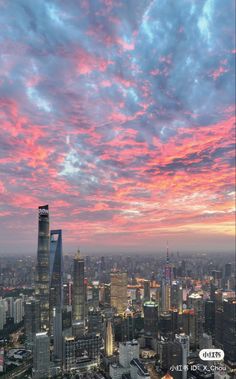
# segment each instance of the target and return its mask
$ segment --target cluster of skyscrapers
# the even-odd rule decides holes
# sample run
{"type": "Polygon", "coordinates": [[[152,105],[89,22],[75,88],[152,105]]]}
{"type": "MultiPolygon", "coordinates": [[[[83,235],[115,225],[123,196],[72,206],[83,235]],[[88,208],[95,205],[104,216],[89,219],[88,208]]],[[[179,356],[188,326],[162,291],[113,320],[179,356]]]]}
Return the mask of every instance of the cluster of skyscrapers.
{"type": "Polygon", "coordinates": [[[73,258],[63,257],[62,229],[50,230],[49,215],[49,206],[45,205],[38,208],[38,245],[34,284],[31,296],[0,299],[0,331],[6,321],[6,315],[12,313],[18,325],[24,320],[26,348],[33,352],[32,375],[34,379],[41,379],[65,374],[71,376],[99,370],[101,374],[112,379],[147,379],[151,378],[200,379],[215,379],[222,368],[226,367],[224,379],[232,378],[236,371],[236,327],[235,268],[231,263],[225,263],[223,271],[215,269],[210,262],[205,268],[194,261],[193,268],[187,266],[184,260],[179,263],[169,256],[168,248],[164,259],[157,268],[150,258],[150,262],[140,259],[135,262],[129,257],[122,258],[118,261],[112,258],[83,258],[79,249],[73,258]],[[199,355],[199,350],[216,348],[224,350],[224,362],[216,363],[216,372],[208,370],[212,362],[208,362],[204,370],[199,355]]]}

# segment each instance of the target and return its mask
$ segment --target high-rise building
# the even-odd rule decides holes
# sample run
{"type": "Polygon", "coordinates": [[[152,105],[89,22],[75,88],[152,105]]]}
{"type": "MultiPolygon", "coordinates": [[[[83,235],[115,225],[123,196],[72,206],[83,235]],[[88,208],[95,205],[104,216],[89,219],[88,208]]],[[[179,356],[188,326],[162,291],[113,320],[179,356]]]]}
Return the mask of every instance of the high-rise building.
{"type": "Polygon", "coordinates": [[[40,332],[42,333],[37,333],[35,336],[33,350],[33,379],[44,379],[49,377],[50,357],[50,341],[48,336],[46,332],[40,332]]]}
{"type": "MultiPolygon", "coordinates": [[[[171,366],[181,365],[182,359],[182,347],[180,342],[176,340],[174,341],[161,341],[158,343],[159,349],[160,362],[162,370],[166,372],[169,371],[171,366]]],[[[179,371],[173,371],[173,377],[176,379],[182,379],[183,370],[179,371]]]]}
{"type": "Polygon", "coordinates": [[[74,322],[79,322],[84,323],[85,313],[85,299],[84,268],[84,260],[81,256],[79,250],[78,250],[73,262],[73,291],[72,312],[72,317],[74,322]]]}
{"type": "Polygon", "coordinates": [[[114,347],[114,340],[113,329],[111,320],[108,320],[106,324],[105,335],[105,356],[109,357],[113,355],[114,347]]]}
{"type": "Polygon", "coordinates": [[[104,329],[103,326],[103,319],[101,311],[98,309],[90,309],[88,312],[88,333],[91,333],[102,334],[104,329]]]}
{"type": "Polygon", "coordinates": [[[150,301],[146,301],[143,306],[144,316],[144,330],[145,334],[152,336],[154,338],[158,337],[157,336],[158,330],[158,305],[154,302],[150,301]]]}
{"type": "Polygon", "coordinates": [[[181,313],[183,309],[183,293],[182,284],[178,281],[173,281],[171,285],[171,307],[178,310],[178,312],[180,312],[181,313]]]}
{"type": "Polygon", "coordinates": [[[164,271],[162,281],[162,296],[161,294],[162,302],[162,312],[167,312],[170,310],[171,306],[171,268],[169,258],[168,248],[167,247],[166,263],[164,269],[164,271]]]}
{"type": "Polygon", "coordinates": [[[163,312],[159,315],[158,334],[160,339],[170,339],[172,335],[172,314],[169,312],[163,312]]]}
{"type": "Polygon", "coordinates": [[[215,329],[215,302],[210,300],[207,300],[205,303],[205,318],[204,316],[205,321],[204,325],[204,329],[207,334],[214,335],[215,329]]]}
{"type": "Polygon", "coordinates": [[[22,322],[24,314],[23,307],[23,299],[19,298],[15,300],[13,306],[13,313],[14,323],[16,324],[20,324],[18,323],[22,322]]]}
{"type": "Polygon", "coordinates": [[[233,299],[224,299],[223,304],[223,323],[222,327],[223,331],[223,348],[225,355],[225,361],[232,369],[236,370],[236,299],[231,298],[233,299]]]}
{"type": "Polygon", "coordinates": [[[0,332],[4,327],[4,326],[6,323],[6,316],[5,301],[4,299],[0,299],[0,332]]]}
{"type": "Polygon", "coordinates": [[[50,233],[50,315],[53,311],[53,308],[57,307],[62,308],[63,304],[63,291],[62,293],[63,287],[63,267],[62,244],[62,230],[51,230],[50,233]]]}
{"type": "Polygon", "coordinates": [[[43,206],[39,206],[38,211],[39,222],[38,225],[38,241],[36,279],[36,286],[35,291],[37,299],[39,299],[40,303],[40,314],[41,330],[49,330],[49,208],[47,204],[43,206]]]}
{"type": "Polygon", "coordinates": [[[7,305],[7,317],[13,318],[14,316],[13,312],[14,310],[14,298],[12,297],[8,297],[7,299],[6,297],[7,305]]]}
{"type": "Polygon", "coordinates": [[[50,284],[50,302],[49,306],[50,310],[50,332],[53,336],[54,348],[54,359],[62,359],[63,340],[62,333],[62,320],[63,298],[63,266],[62,243],[62,230],[50,230],[50,279],[49,277],[50,284]]]}
{"type": "Polygon", "coordinates": [[[143,298],[144,302],[149,301],[150,301],[150,281],[148,280],[144,280],[143,284],[144,290],[144,294],[143,298]]]}
{"type": "Polygon", "coordinates": [[[179,334],[176,334],[175,336],[175,340],[179,342],[181,346],[182,350],[181,362],[178,363],[182,365],[182,378],[180,379],[186,379],[187,377],[187,359],[189,355],[189,350],[190,346],[189,341],[189,336],[188,336],[183,333],[179,334]]]}
{"type": "Polygon", "coordinates": [[[132,359],[138,359],[139,357],[140,347],[138,341],[134,340],[132,341],[131,341],[119,343],[119,363],[124,367],[128,367],[132,359]]]}
{"type": "Polygon", "coordinates": [[[232,271],[232,267],[231,263],[227,263],[225,264],[224,275],[225,279],[229,279],[231,277],[232,271]]]}
{"type": "Polygon", "coordinates": [[[80,337],[65,337],[63,347],[64,345],[63,352],[63,366],[66,372],[67,371],[76,366],[76,361],[78,361],[86,355],[90,363],[94,363],[97,367],[100,362],[100,352],[102,345],[102,337],[94,334],[89,335],[85,335],[80,337]]]}
{"type": "Polygon", "coordinates": [[[221,307],[217,307],[215,313],[215,343],[216,347],[221,348],[223,348],[223,315],[223,308],[221,307]]]}
{"type": "Polygon", "coordinates": [[[190,336],[190,346],[193,350],[196,349],[196,318],[194,309],[184,309],[182,315],[181,314],[182,324],[181,322],[183,331],[185,334],[190,336]]]}
{"type": "Polygon", "coordinates": [[[64,306],[69,306],[67,305],[71,306],[72,304],[72,282],[69,278],[66,283],[63,284],[63,302],[64,306]]]}
{"type": "Polygon", "coordinates": [[[124,378],[137,379],[150,379],[149,374],[143,363],[139,359],[139,343],[135,340],[125,342],[119,344],[119,363],[114,363],[109,366],[109,376],[113,379],[120,379],[124,378]]]}
{"type": "Polygon", "coordinates": [[[111,306],[116,309],[117,313],[122,315],[127,307],[127,289],[128,279],[127,272],[121,272],[117,271],[115,272],[111,272],[110,276],[111,280],[111,306]]]}
{"type": "Polygon", "coordinates": [[[196,348],[197,346],[198,348],[200,339],[203,333],[204,312],[203,299],[202,295],[196,293],[192,293],[192,294],[188,296],[188,303],[189,307],[194,309],[196,320],[196,348]]]}
{"type": "Polygon", "coordinates": [[[25,302],[25,329],[26,341],[29,346],[31,346],[32,345],[34,340],[35,334],[40,332],[40,304],[39,300],[31,299],[25,302]]]}

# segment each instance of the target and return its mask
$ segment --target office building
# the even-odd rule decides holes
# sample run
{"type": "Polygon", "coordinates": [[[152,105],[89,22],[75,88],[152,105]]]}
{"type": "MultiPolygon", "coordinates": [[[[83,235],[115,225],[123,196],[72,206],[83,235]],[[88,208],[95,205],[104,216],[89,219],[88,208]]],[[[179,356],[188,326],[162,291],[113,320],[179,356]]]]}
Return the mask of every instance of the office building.
{"type": "Polygon", "coordinates": [[[182,329],[185,334],[190,336],[190,348],[194,350],[196,349],[196,318],[194,309],[185,309],[182,314],[181,317],[181,323],[182,329]]]}
{"type": "Polygon", "coordinates": [[[53,335],[53,342],[54,348],[53,352],[54,360],[62,360],[63,349],[62,322],[63,296],[63,264],[62,241],[62,230],[51,230],[50,233],[50,302],[49,306],[50,310],[50,334],[53,335]]]}
{"type": "Polygon", "coordinates": [[[150,301],[150,281],[148,280],[144,280],[143,284],[144,290],[143,300],[144,302],[149,301],[150,301]]]}
{"type": "Polygon", "coordinates": [[[102,337],[94,334],[89,335],[85,335],[80,337],[65,337],[63,347],[63,366],[66,372],[71,371],[71,368],[76,367],[78,368],[83,367],[84,363],[89,369],[89,366],[98,367],[100,360],[100,352],[102,345],[102,337]],[[83,357],[86,356],[88,360],[87,362],[83,362],[83,357]]]}
{"type": "Polygon", "coordinates": [[[229,279],[231,277],[232,273],[232,264],[230,263],[226,263],[225,266],[224,273],[224,277],[225,279],[229,279]]]}
{"type": "Polygon", "coordinates": [[[67,282],[63,284],[63,302],[64,306],[71,306],[72,304],[72,281],[69,279],[67,279],[67,282]]]}
{"type": "MultiPolygon", "coordinates": [[[[114,363],[109,366],[109,374],[112,379],[121,379],[124,374],[131,374],[131,361],[135,359],[139,360],[139,348],[140,350],[139,343],[135,340],[131,341],[125,342],[119,344],[119,359],[118,363],[114,363]]],[[[133,375],[137,375],[136,369],[133,373],[133,375]]]]}
{"type": "Polygon", "coordinates": [[[205,311],[205,315],[204,319],[205,321],[204,326],[204,330],[207,334],[214,335],[215,331],[215,302],[210,300],[206,300],[204,305],[205,311]]]}
{"type": "Polygon", "coordinates": [[[49,330],[49,238],[50,240],[49,231],[49,209],[48,205],[38,207],[38,244],[37,257],[36,280],[36,284],[35,289],[36,297],[40,302],[40,314],[41,330],[49,330]]]}
{"type": "Polygon", "coordinates": [[[128,367],[132,359],[136,358],[138,359],[139,358],[140,348],[138,341],[134,340],[132,341],[131,341],[119,343],[119,361],[120,365],[124,367],[128,367]]]}
{"type": "Polygon", "coordinates": [[[106,322],[105,337],[105,356],[108,357],[112,356],[114,351],[114,336],[112,324],[111,320],[109,320],[106,322]]]}
{"type": "Polygon", "coordinates": [[[51,230],[50,233],[50,315],[52,320],[53,308],[62,308],[63,304],[63,266],[62,243],[62,230],[51,230]]]}
{"type": "Polygon", "coordinates": [[[81,323],[82,324],[84,323],[85,313],[85,286],[84,279],[85,281],[84,274],[84,260],[81,256],[79,250],[78,250],[73,262],[73,288],[72,295],[73,299],[72,304],[72,314],[73,322],[81,323]]]}
{"type": "Polygon", "coordinates": [[[133,314],[131,313],[133,312],[125,312],[125,315],[123,319],[122,317],[122,342],[126,341],[130,341],[134,339],[135,337],[135,332],[134,334],[135,326],[135,319],[133,314]]]}
{"type": "Polygon", "coordinates": [[[158,335],[160,339],[170,339],[172,336],[172,314],[169,312],[164,312],[160,314],[159,318],[158,331],[158,335]]]}
{"type": "MultiPolygon", "coordinates": [[[[181,364],[183,357],[182,347],[180,342],[176,340],[174,341],[162,341],[164,340],[158,342],[158,348],[160,359],[160,363],[161,367],[164,372],[168,372],[173,364],[175,366],[181,364]]],[[[182,379],[183,371],[183,370],[179,371],[173,371],[173,375],[174,379],[182,379]]]]}
{"type": "Polygon", "coordinates": [[[127,289],[128,279],[127,272],[121,272],[117,271],[115,272],[111,272],[110,276],[111,280],[111,306],[115,309],[118,314],[123,314],[127,307],[127,289]]]}
{"type": "Polygon", "coordinates": [[[178,310],[180,313],[183,311],[183,291],[182,284],[178,281],[173,281],[171,285],[171,307],[178,310]]]}
{"type": "Polygon", "coordinates": [[[175,336],[175,340],[179,342],[181,346],[182,350],[182,352],[181,361],[177,364],[181,364],[183,368],[182,373],[182,378],[180,379],[187,379],[187,359],[189,355],[190,344],[189,341],[189,336],[183,333],[179,334],[176,334],[175,336]]]}
{"type": "Polygon", "coordinates": [[[33,379],[44,379],[49,377],[50,359],[50,341],[48,336],[46,332],[40,332],[42,333],[37,333],[35,337],[33,351],[33,379]]]}
{"type": "Polygon", "coordinates": [[[101,311],[98,309],[90,309],[88,312],[88,318],[87,316],[88,324],[88,333],[92,333],[101,334],[103,333],[104,327],[103,319],[101,311]]]}
{"type": "Polygon", "coordinates": [[[65,337],[64,339],[63,346],[63,368],[65,372],[70,372],[70,370],[75,369],[76,369],[76,348],[75,337],[71,337],[73,336],[69,337],[65,337]]]}
{"type": "Polygon", "coordinates": [[[223,332],[224,334],[223,327],[224,316],[223,311],[223,307],[218,307],[215,312],[215,344],[217,348],[223,348],[223,332]]]}
{"type": "Polygon", "coordinates": [[[144,330],[145,334],[152,336],[154,338],[158,337],[157,336],[158,330],[158,305],[154,302],[150,301],[146,301],[143,306],[144,316],[144,330]]]}
{"type": "Polygon", "coordinates": [[[224,299],[223,304],[223,323],[222,327],[223,331],[223,350],[225,354],[225,361],[230,368],[236,370],[236,300],[235,298],[233,299],[224,299]]]}
{"type": "Polygon", "coordinates": [[[200,339],[203,333],[204,315],[204,308],[203,299],[202,295],[201,295],[197,293],[192,293],[192,294],[188,296],[188,305],[189,307],[194,309],[194,311],[196,319],[196,348],[197,346],[198,348],[200,339]]]}
{"type": "Polygon", "coordinates": [[[32,346],[36,333],[40,333],[40,305],[39,300],[31,299],[29,299],[25,304],[25,328],[26,342],[30,349],[31,345],[32,346]]]}

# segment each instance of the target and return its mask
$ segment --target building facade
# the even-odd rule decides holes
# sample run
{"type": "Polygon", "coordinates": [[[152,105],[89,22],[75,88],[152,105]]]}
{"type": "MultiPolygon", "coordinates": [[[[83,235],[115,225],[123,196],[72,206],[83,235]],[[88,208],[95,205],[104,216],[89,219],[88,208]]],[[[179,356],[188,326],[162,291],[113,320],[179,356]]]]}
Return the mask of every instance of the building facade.
{"type": "Polygon", "coordinates": [[[73,292],[72,298],[73,296],[72,307],[72,317],[74,322],[79,322],[84,323],[85,313],[85,299],[84,268],[84,260],[81,256],[79,250],[78,250],[73,262],[73,289],[72,294],[73,292]]]}
{"type": "Polygon", "coordinates": [[[127,307],[127,289],[128,279],[127,272],[121,272],[117,271],[115,272],[111,272],[110,276],[111,280],[111,306],[115,309],[118,314],[123,314],[127,307]]]}

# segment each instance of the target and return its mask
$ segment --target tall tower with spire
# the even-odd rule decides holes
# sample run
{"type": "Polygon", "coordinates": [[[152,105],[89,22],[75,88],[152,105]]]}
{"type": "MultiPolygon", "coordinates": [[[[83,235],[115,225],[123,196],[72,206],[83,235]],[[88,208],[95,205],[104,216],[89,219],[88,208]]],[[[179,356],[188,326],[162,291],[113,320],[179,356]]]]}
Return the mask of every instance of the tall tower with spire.
{"type": "Polygon", "coordinates": [[[171,304],[171,269],[169,257],[168,241],[167,243],[166,260],[166,264],[165,264],[162,282],[162,310],[163,312],[167,312],[170,310],[171,304]]]}
{"type": "Polygon", "coordinates": [[[84,260],[81,256],[79,248],[74,259],[73,264],[73,291],[72,312],[73,322],[77,322],[84,323],[85,315],[85,299],[84,268],[84,260]]]}

